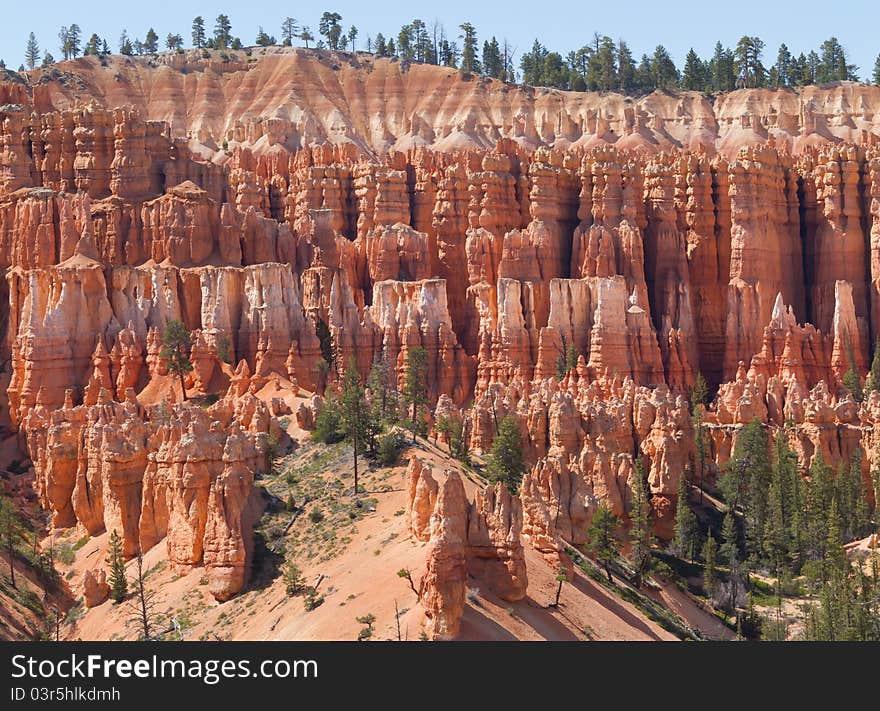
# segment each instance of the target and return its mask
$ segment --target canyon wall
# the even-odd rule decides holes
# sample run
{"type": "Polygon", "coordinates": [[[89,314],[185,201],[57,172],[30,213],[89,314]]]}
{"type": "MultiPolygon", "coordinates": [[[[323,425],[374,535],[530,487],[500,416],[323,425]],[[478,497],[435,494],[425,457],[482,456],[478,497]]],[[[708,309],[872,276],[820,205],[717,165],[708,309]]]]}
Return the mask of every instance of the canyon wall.
{"type": "Polygon", "coordinates": [[[862,449],[865,471],[874,461],[880,394],[858,402],[842,383],[848,369],[866,376],[880,328],[880,89],[851,84],[791,91],[736,92],[714,99],[688,94],[629,100],[510,87],[436,67],[401,67],[384,60],[291,51],[269,53],[252,63],[163,56],[156,67],[141,60],[84,58],[29,76],[30,84],[0,82],[0,237],[2,360],[9,407],[4,415],[33,462],[37,491],[55,526],[118,531],[128,556],[163,542],[175,566],[205,565],[215,597],[225,599],[246,585],[251,528],[258,506],[252,484],[281,411],[256,395],[269,380],[316,393],[335,388],[350,362],[364,375],[380,360],[401,385],[410,348],[426,349],[428,397],[437,414],[458,419],[471,450],[486,452],[504,415],[517,418],[529,467],[518,499],[495,487],[467,503],[455,475],[413,474],[412,535],[432,543],[424,596],[438,637],[455,628],[440,619],[464,592],[449,581],[475,569],[510,596],[520,589],[519,533],[550,560],[565,564],[561,541],[582,545],[591,514],[600,500],[622,515],[629,509],[637,459],[647,474],[657,535],[670,538],[679,479],[712,478],[730,455],[740,426],[756,418],[786,433],[805,471],[815,455],[837,463],[862,449]],[[160,334],[170,320],[181,320],[194,336],[186,392],[217,401],[204,408],[184,401],[163,357],[160,334]],[[709,453],[697,457],[688,392],[701,372],[717,395],[704,414],[709,453]],[[295,89],[279,77],[295,71],[295,89]],[[207,86],[223,86],[222,102],[207,86]]]}
{"type": "MultiPolygon", "coordinates": [[[[709,97],[696,92],[656,93],[636,99],[612,93],[587,93],[509,84],[447,68],[376,57],[367,53],[349,53],[276,47],[241,50],[167,52],[154,57],[83,57],[27,72],[26,80],[0,84],[0,104],[21,104],[41,115],[92,104],[102,108],[129,107],[148,120],[163,122],[172,137],[186,139],[195,150],[206,156],[222,147],[249,146],[256,152],[275,156],[316,143],[348,144],[374,155],[429,146],[440,152],[490,148],[500,139],[509,138],[530,152],[541,146],[565,149],[615,145],[620,149],[655,153],[676,148],[734,157],[742,146],[764,145],[770,139],[793,155],[835,141],[861,143],[866,135],[880,136],[880,87],[847,82],[796,89],[745,89],[709,97]]],[[[106,121],[101,130],[83,139],[91,144],[96,163],[76,169],[104,170],[107,145],[116,139],[106,121]]],[[[62,127],[49,119],[45,131],[62,127]]],[[[151,144],[151,133],[135,140],[151,144]]]]}

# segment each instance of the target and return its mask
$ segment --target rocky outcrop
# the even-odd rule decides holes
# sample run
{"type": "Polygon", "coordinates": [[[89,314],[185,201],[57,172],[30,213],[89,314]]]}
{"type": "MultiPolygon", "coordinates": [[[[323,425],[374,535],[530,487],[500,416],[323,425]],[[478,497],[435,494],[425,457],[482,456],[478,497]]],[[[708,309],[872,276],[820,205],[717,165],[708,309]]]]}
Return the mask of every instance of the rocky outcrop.
{"type": "Polygon", "coordinates": [[[85,606],[89,608],[99,605],[109,597],[110,591],[110,586],[107,582],[106,578],[106,574],[103,568],[96,568],[94,569],[87,569],[83,571],[81,586],[82,593],[85,606]]]}
{"type": "Polygon", "coordinates": [[[473,502],[469,503],[459,474],[453,469],[446,470],[439,484],[430,466],[413,455],[407,468],[407,505],[406,514],[409,531],[414,540],[428,543],[426,570],[420,585],[420,596],[433,638],[451,638],[456,636],[464,609],[464,590],[468,576],[478,579],[503,600],[512,601],[523,599],[526,595],[527,577],[524,552],[521,540],[522,512],[519,499],[500,484],[487,486],[483,491],[478,491],[473,502]]]}
{"type": "Polygon", "coordinates": [[[252,528],[259,505],[253,486],[254,472],[262,466],[262,434],[269,430],[269,415],[264,404],[251,398],[251,409],[244,406],[246,399],[222,400],[207,411],[195,405],[160,405],[145,409],[138,404],[130,388],[123,403],[113,402],[104,388],[95,404],[74,406],[70,389],[62,407],[51,410],[39,400],[22,423],[36,474],[36,486],[43,505],[53,512],[53,525],[63,527],[78,523],[90,534],[114,530],[121,538],[125,557],[148,550],[164,539],[171,564],[183,571],[200,564],[206,568],[211,593],[223,601],[240,590],[247,580],[252,528]]]}
{"type": "Polygon", "coordinates": [[[425,574],[419,582],[419,597],[427,618],[427,634],[432,639],[452,639],[458,634],[464,609],[467,574],[467,504],[463,485],[457,472],[448,469],[438,487],[436,504],[430,518],[430,535],[425,574]]]}
{"type": "Polygon", "coordinates": [[[522,513],[519,500],[501,484],[495,484],[477,492],[475,500],[469,507],[467,539],[468,543],[468,570],[469,574],[486,582],[490,590],[506,601],[516,601],[526,597],[527,577],[524,553],[520,537],[522,525],[522,513]]]}

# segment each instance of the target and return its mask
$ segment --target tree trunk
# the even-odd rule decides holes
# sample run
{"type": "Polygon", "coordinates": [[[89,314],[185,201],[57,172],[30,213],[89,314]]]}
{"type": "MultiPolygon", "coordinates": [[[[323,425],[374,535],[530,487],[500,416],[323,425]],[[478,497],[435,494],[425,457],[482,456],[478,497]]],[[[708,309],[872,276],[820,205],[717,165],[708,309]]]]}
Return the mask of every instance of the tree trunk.
{"type": "Polygon", "coordinates": [[[609,583],[613,583],[611,574],[609,562],[607,559],[604,563],[604,567],[606,572],[607,578],[609,583]]]}
{"type": "Polygon", "coordinates": [[[555,599],[553,606],[558,608],[562,588],[563,584],[563,580],[560,580],[557,589],[555,599]]]}
{"type": "Polygon", "coordinates": [[[141,613],[144,637],[145,640],[150,641],[150,632],[144,589],[143,578],[139,574],[139,594],[141,606],[141,613]]]}
{"type": "Polygon", "coordinates": [[[10,569],[10,575],[11,583],[12,587],[17,589],[15,577],[14,556],[14,549],[11,538],[7,542],[8,548],[8,553],[10,569]]]}
{"type": "Polygon", "coordinates": [[[179,379],[181,384],[182,396],[184,402],[187,401],[187,397],[186,392],[184,379],[182,370],[178,370],[179,379]]]}
{"type": "Polygon", "coordinates": [[[358,492],[358,429],[356,425],[354,433],[353,447],[354,451],[354,497],[357,498],[358,492]]]}

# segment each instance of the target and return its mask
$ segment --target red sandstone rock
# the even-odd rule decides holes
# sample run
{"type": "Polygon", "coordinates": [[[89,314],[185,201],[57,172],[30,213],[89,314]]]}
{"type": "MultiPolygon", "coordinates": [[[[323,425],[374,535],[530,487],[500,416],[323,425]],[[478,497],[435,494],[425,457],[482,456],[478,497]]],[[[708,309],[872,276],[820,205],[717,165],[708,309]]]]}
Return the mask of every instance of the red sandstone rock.
{"type": "Polygon", "coordinates": [[[81,587],[85,606],[90,608],[99,605],[109,597],[110,587],[106,580],[106,574],[103,568],[98,568],[94,569],[87,569],[83,571],[81,587]]]}
{"type": "MultiPolygon", "coordinates": [[[[69,66],[85,82],[34,82],[34,94],[0,83],[0,189],[0,295],[10,306],[0,311],[10,369],[9,418],[31,453],[38,497],[58,527],[120,530],[127,554],[164,542],[175,567],[207,566],[211,593],[226,600],[246,579],[254,501],[251,477],[260,464],[260,435],[276,429],[281,406],[265,406],[253,393],[280,375],[313,393],[338,377],[323,364],[318,325],[327,324],[339,363],[353,357],[363,374],[381,357],[401,379],[408,349],[421,345],[428,353],[428,391],[435,416],[459,418],[471,447],[485,452],[503,415],[517,417],[530,467],[518,500],[493,487],[468,505],[452,475],[438,485],[430,472],[411,462],[408,524],[415,539],[432,543],[425,588],[433,635],[453,635],[461,613],[466,568],[510,600],[525,592],[519,528],[547,559],[565,563],[562,541],[580,545],[599,500],[623,516],[628,508],[635,456],[642,456],[649,476],[657,535],[668,539],[679,477],[696,470],[685,391],[699,371],[720,388],[707,416],[712,471],[729,457],[739,428],[755,416],[777,428],[792,420],[788,435],[804,469],[818,453],[831,462],[874,451],[880,408],[873,395],[859,408],[841,386],[850,366],[864,377],[880,322],[880,175],[876,147],[853,144],[877,130],[863,118],[880,109],[876,90],[856,85],[793,92],[746,91],[718,97],[713,108],[701,96],[653,97],[625,104],[621,98],[552,92],[519,97],[515,112],[495,83],[483,90],[428,66],[411,66],[408,80],[429,82],[456,119],[443,130],[433,110],[410,116],[407,102],[352,102],[324,117],[309,83],[294,118],[268,87],[250,118],[236,115],[252,104],[247,87],[203,71],[186,74],[198,86],[210,75],[225,88],[211,114],[190,105],[177,67],[153,73],[141,60],[101,64],[86,59],[69,66]],[[194,338],[188,393],[228,394],[208,411],[175,404],[144,407],[169,381],[160,334],[170,319],[182,319],[194,338]],[[133,99],[120,110],[101,105],[102,87],[118,85],[112,95],[133,99]],[[572,347],[577,365],[559,379],[559,362],[572,347]],[[476,116],[515,116],[499,127],[476,116]],[[278,102],[286,118],[263,115],[278,102]],[[213,150],[223,139],[233,144],[228,154],[213,150]],[[221,344],[235,370],[220,364],[221,344]]],[[[238,68],[256,78],[269,66],[312,73],[327,87],[341,80],[308,53],[280,51],[238,68]]],[[[317,395],[295,413],[300,427],[312,427],[321,402],[317,395]]],[[[373,71],[399,86],[399,66],[372,59],[373,71]]],[[[346,97],[357,82],[345,80],[337,88],[346,97]]]]}
{"type": "Polygon", "coordinates": [[[427,618],[427,633],[431,639],[452,639],[457,635],[464,610],[467,573],[467,503],[463,486],[458,473],[448,469],[438,487],[437,500],[431,517],[429,549],[427,559],[426,571],[419,584],[419,596],[427,618]]]}

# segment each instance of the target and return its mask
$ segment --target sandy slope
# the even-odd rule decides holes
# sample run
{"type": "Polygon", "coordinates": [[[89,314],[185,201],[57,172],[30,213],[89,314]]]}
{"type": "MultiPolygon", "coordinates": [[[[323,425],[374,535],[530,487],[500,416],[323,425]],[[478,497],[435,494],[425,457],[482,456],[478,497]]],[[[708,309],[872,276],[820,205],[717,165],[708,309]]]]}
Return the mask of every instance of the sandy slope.
{"type": "MultiPolygon", "coordinates": [[[[325,602],[311,612],[304,611],[303,596],[287,597],[281,578],[252,587],[229,602],[218,604],[209,596],[198,568],[182,575],[168,568],[162,544],[145,555],[149,589],[155,592],[156,609],[167,616],[161,627],[171,627],[170,618],[176,617],[186,639],[355,639],[362,626],[355,618],[369,614],[376,616],[375,639],[396,639],[395,602],[400,610],[400,632],[402,639],[418,639],[424,617],[414,594],[396,572],[408,567],[417,581],[424,569],[426,544],[411,541],[405,530],[404,517],[399,514],[405,506],[404,465],[391,470],[373,469],[362,478],[368,496],[377,499],[375,510],[356,523],[356,533],[339,554],[325,561],[299,559],[307,581],[313,583],[320,577],[319,591],[325,602]]],[[[513,604],[503,602],[482,588],[479,580],[471,580],[461,639],[666,640],[675,638],[630,605],[579,573],[572,584],[565,584],[559,610],[547,609],[556,591],[555,572],[531,549],[527,553],[529,592],[527,599],[513,604]]],[[[124,623],[132,612],[130,604],[116,606],[108,601],[88,612],[65,632],[68,639],[133,638],[136,629],[124,623]]],[[[103,559],[107,543],[106,534],[90,540],[78,554],[72,569],[77,579],[83,568],[103,559]]],[[[418,455],[442,465],[449,463],[433,446],[422,444],[418,455]]],[[[324,473],[328,479],[349,475],[348,471],[337,469],[324,473]]],[[[304,528],[312,524],[304,515],[294,525],[304,528]]],[[[472,496],[477,484],[466,479],[467,492],[472,496]]],[[[309,454],[313,446],[304,443],[299,458],[309,454]]],[[[133,575],[134,562],[128,562],[129,575],[133,575]]]]}

